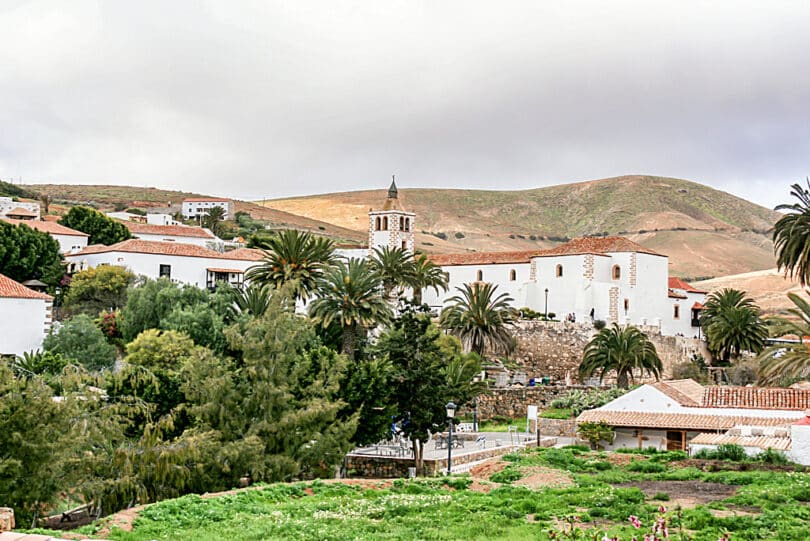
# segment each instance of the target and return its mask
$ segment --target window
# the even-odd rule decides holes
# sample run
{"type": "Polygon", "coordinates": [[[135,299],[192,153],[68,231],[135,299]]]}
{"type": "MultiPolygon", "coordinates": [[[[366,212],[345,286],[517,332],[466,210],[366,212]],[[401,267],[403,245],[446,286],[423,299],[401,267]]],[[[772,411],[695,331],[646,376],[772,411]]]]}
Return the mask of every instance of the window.
{"type": "Polygon", "coordinates": [[[482,281],[483,279],[483,272],[482,270],[478,270],[476,274],[476,280],[478,281],[482,281]]]}
{"type": "Polygon", "coordinates": [[[556,267],[556,277],[562,277],[563,275],[563,266],[558,264],[556,267]]]}
{"type": "Polygon", "coordinates": [[[404,231],[410,231],[410,220],[409,218],[405,218],[404,223],[404,231]]]}
{"type": "Polygon", "coordinates": [[[405,229],[405,219],[404,217],[400,217],[399,223],[400,223],[399,227],[400,231],[404,231],[405,229]]]}
{"type": "Polygon", "coordinates": [[[679,305],[674,305],[673,314],[673,318],[675,319],[679,319],[680,315],[679,310],[679,305]]]}
{"type": "Polygon", "coordinates": [[[407,242],[408,241],[404,240],[401,242],[401,246],[402,250],[407,250],[407,242]]]}
{"type": "Polygon", "coordinates": [[[630,302],[629,299],[624,299],[624,311],[627,312],[629,311],[630,302]]]}
{"type": "Polygon", "coordinates": [[[513,268],[509,273],[509,277],[510,281],[515,281],[516,279],[516,272],[513,268]]]}
{"type": "Polygon", "coordinates": [[[171,266],[162,264],[160,265],[159,266],[159,277],[165,277],[170,278],[171,276],[171,266]]]}
{"type": "Polygon", "coordinates": [[[388,229],[388,217],[383,217],[382,226],[382,230],[387,231],[388,229]]]}
{"type": "Polygon", "coordinates": [[[614,265],[612,269],[612,276],[613,280],[619,280],[621,277],[621,269],[619,265],[614,265]]]}
{"type": "Polygon", "coordinates": [[[376,217],[375,224],[375,229],[376,231],[380,231],[381,229],[381,219],[380,217],[376,217]]]}

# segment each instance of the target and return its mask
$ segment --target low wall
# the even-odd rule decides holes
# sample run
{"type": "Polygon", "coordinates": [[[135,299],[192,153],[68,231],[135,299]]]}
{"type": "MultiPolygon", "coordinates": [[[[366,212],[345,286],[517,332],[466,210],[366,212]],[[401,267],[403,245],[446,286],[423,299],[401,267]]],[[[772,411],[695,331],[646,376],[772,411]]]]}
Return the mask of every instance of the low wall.
{"type": "MultiPolygon", "coordinates": [[[[486,420],[499,417],[506,418],[526,418],[528,405],[537,405],[541,410],[549,408],[549,403],[575,389],[589,389],[585,386],[565,386],[551,385],[548,386],[495,388],[488,394],[480,396],[478,400],[478,411],[479,419],[486,420]]],[[[468,407],[459,413],[468,417],[471,413],[468,407]]]]}
{"type": "Polygon", "coordinates": [[[576,437],[577,433],[577,425],[575,419],[548,419],[540,418],[538,421],[538,426],[540,434],[544,436],[567,437],[576,437]]]}

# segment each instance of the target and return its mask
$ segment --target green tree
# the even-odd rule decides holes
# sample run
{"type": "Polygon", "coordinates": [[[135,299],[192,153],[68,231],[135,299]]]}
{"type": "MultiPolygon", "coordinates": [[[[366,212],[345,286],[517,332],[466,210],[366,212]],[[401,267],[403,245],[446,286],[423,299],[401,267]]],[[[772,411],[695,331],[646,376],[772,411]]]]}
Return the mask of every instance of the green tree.
{"type": "Polygon", "coordinates": [[[16,226],[0,220],[0,273],[16,281],[21,282],[33,279],[37,279],[51,286],[57,286],[64,275],[62,258],[59,252],[58,242],[46,233],[35,230],[23,224],[16,226]]]}
{"type": "Polygon", "coordinates": [[[180,331],[191,337],[194,343],[208,348],[217,353],[223,353],[228,348],[224,333],[226,325],[224,318],[226,314],[217,312],[214,308],[206,304],[191,306],[177,306],[163,318],[160,324],[161,329],[180,331]]]}
{"type": "Polygon", "coordinates": [[[398,416],[403,419],[402,430],[412,441],[416,469],[420,475],[423,471],[424,443],[436,426],[446,426],[446,403],[452,400],[459,406],[463,406],[481,391],[480,386],[472,381],[482,368],[475,361],[465,366],[454,358],[446,356],[448,352],[447,345],[439,329],[431,323],[429,315],[418,313],[412,309],[406,309],[403,313],[380,338],[375,348],[377,357],[388,359],[392,366],[390,381],[390,402],[396,406],[398,416]]]}
{"type": "Polygon", "coordinates": [[[121,331],[125,341],[130,341],[146,329],[161,327],[161,322],[174,310],[178,308],[192,307],[206,304],[211,298],[208,292],[196,287],[188,285],[180,286],[165,278],[160,278],[156,280],[147,279],[137,287],[130,287],[127,296],[127,303],[122,311],[121,322],[121,331]]]}
{"type": "Polygon", "coordinates": [[[316,296],[310,307],[310,315],[324,327],[328,327],[332,321],[339,321],[343,327],[342,353],[346,354],[350,359],[354,359],[358,333],[388,321],[392,315],[390,306],[380,295],[380,279],[370,268],[367,262],[354,258],[345,263],[340,261],[327,270],[323,278],[319,281],[316,296]]]}
{"type": "Polygon", "coordinates": [[[208,228],[217,236],[219,236],[222,223],[225,219],[226,210],[218,206],[210,208],[203,218],[203,225],[208,228]]]}
{"type": "Polygon", "coordinates": [[[80,314],[65,322],[55,331],[46,336],[43,345],[45,351],[60,355],[64,358],[94,371],[113,368],[116,357],[115,347],[108,343],[102,332],[88,315],[80,314]]]}
{"type": "Polygon", "coordinates": [[[67,214],[58,222],[62,225],[89,234],[88,244],[98,244],[111,245],[132,238],[130,231],[123,223],[115,220],[89,207],[77,206],[71,208],[67,214]]]}
{"type": "Polygon", "coordinates": [[[633,326],[627,326],[623,328],[615,323],[611,326],[603,329],[585,346],[582,363],[579,368],[580,379],[584,380],[598,373],[601,382],[607,372],[616,372],[618,388],[627,389],[635,371],[647,372],[658,378],[662,370],[662,365],[654,345],[643,332],[633,326]]]}
{"type": "Polygon", "coordinates": [[[776,317],[769,320],[768,325],[770,336],[775,337],[794,336],[798,341],[794,343],[785,343],[775,344],[764,349],[759,356],[758,384],[767,385],[775,385],[786,386],[798,380],[804,380],[810,377],[810,345],[807,341],[810,336],[810,303],[799,295],[795,293],[788,293],[788,297],[794,305],[788,312],[789,317],[776,317]]]}
{"type": "Polygon", "coordinates": [[[233,301],[232,310],[235,315],[240,314],[246,314],[255,317],[261,317],[269,307],[271,298],[275,290],[272,286],[264,285],[260,285],[251,283],[244,287],[232,289],[233,295],[233,301]]]}
{"type": "Polygon", "coordinates": [[[514,300],[505,293],[495,296],[497,286],[487,283],[471,285],[465,283],[463,288],[456,288],[462,293],[447,300],[451,304],[442,311],[440,318],[440,326],[458,337],[467,350],[474,352],[483,357],[487,350],[498,352],[509,352],[514,346],[514,340],[510,333],[510,328],[517,317],[517,311],[509,304],[514,300]]]}
{"type": "Polygon", "coordinates": [[[105,310],[116,310],[125,306],[128,288],[135,282],[135,275],[123,267],[107,265],[103,265],[82,271],[73,275],[67,292],[64,297],[64,308],[71,314],[85,313],[91,315],[96,315],[105,310]]]}
{"type": "Polygon", "coordinates": [[[370,269],[377,274],[380,279],[382,286],[384,298],[388,300],[392,300],[396,297],[395,293],[408,285],[413,272],[413,267],[411,255],[408,251],[400,248],[391,248],[386,246],[382,248],[375,248],[369,262],[370,269]]]}
{"type": "MultiPolygon", "coordinates": [[[[797,278],[803,287],[810,282],[810,190],[803,188],[799,183],[791,185],[791,195],[798,201],[792,204],[783,204],[776,207],[777,211],[789,211],[778,220],[774,227],[773,235],[774,249],[777,256],[777,265],[780,271],[783,267],[789,276],[797,278]]],[[[810,189],[810,178],[807,183],[810,189]]]]}
{"type": "Polygon", "coordinates": [[[256,481],[286,481],[295,477],[329,476],[351,446],[350,440],[356,428],[356,416],[341,420],[338,415],[345,405],[337,396],[346,370],[345,358],[320,345],[311,323],[297,316],[287,308],[281,298],[274,297],[272,304],[263,317],[234,325],[226,333],[234,350],[241,352],[241,360],[222,361],[212,358],[195,358],[186,364],[184,389],[197,430],[209,434],[208,439],[214,443],[214,455],[206,467],[208,490],[233,486],[247,472],[256,481]]]}
{"type": "Polygon", "coordinates": [[[419,306],[422,302],[422,296],[423,290],[432,288],[437,293],[447,291],[449,278],[447,273],[443,271],[440,267],[431,262],[425,254],[418,254],[413,260],[410,274],[408,281],[413,290],[413,302],[419,306]]]}
{"type": "Polygon", "coordinates": [[[295,283],[296,287],[294,291],[296,299],[306,300],[315,289],[317,281],[334,260],[334,243],[328,239],[297,230],[284,230],[266,241],[264,261],[248,270],[246,278],[261,285],[272,285],[278,288],[288,283],[295,283]]]}
{"type": "Polygon", "coordinates": [[[708,296],[700,317],[700,322],[707,340],[707,347],[714,357],[726,364],[739,357],[742,351],[749,351],[758,354],[764,347],[768,332],[764,323],[760,318],[760,312],[754,301],[743,292],[738,290],[727,288],[712,293],[708,296]]]}
{"type": "Polygon", "coordinates": [[[60,355],[50,352],[33,351],[29,352],[24,352],[22,356],[18,356],[12,361],[11,366],[17,376],[25,378],[40,375],[57,375],[66,367],[69,362],[60,355]]]}

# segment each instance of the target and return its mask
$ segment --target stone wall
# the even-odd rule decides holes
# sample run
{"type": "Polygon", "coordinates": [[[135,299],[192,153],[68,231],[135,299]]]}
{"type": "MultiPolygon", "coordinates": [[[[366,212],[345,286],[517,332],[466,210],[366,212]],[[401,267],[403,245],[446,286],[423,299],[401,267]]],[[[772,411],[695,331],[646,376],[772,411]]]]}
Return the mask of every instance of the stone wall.
{"type": "MultiPolygon", "coordinates": [[[[578,383],[578,370],[585,346],[596,332],[591,323],[547,322],[536,320],[522,320],[516,325],[515,336],[517,340],[517,347],[513,357],[515,362],[514,371],[524,371],[529,378],[550,377],[556,382],[578,383]]],[[[648,326],[641,328],[655,345],[664,368],[662,376],[665,379],[671,376],[673,365],[689,360],[694,353],[707,354],[703,342],[697,339],[678,336],[662,336],[657,328],[648,326]]],[[[645,382],[640,379],[636,382],[645,382]]]]}
{"type": "MultiPolygon", "coordinates": [[[[490,394],[479,396],[478,411],[480,421],[496,418],[526,418],[528,405],[537,405],[542,410],[548,408],[551,401],[566,394],[575,389],[585,389],[589,387],[579,386],[565,386],[552,385],[548,386],[520,387],[493,389],[490,394]]],[[[468,417],[472,414],[468,411],[464,410],[459,413],[468,417]]]]}
{"type": "MultiPolygon", "coordinates": [[[[408,476],[408,469],[414,466],[414,458],[389,457],[350,453],[345,456],[345,467],[349,477],[358,478],[404,478],[408,476]]],[[[507,445],[486,449],[474,452],[454,454],[452,460],[454,467],[463,464],[471,463],[506,454],[522,447],[507,445]]],[[[424,459],[424,476],[435,476],[447,467],[447,458],[441,459],[424,459]]]]}
{"type": "Polygon", "coordinates": [[[576,437],[577,433],[577,427],[575,419],[548,419],[540,418],[538,422],[539,433],[543,436],[568,437],[576,437]]]}

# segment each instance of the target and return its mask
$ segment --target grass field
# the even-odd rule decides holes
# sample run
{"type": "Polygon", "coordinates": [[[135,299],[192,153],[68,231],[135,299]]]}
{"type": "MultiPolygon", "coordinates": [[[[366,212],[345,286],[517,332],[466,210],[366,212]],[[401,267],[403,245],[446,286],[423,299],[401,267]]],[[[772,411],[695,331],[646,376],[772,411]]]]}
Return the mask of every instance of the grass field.
{"type": "Polygon", "coordinates": [[[154,539],[210,540],[309,539],[338,540],[367,539],[401,540],[422,539],[497,539],[501,540],[552,539],[550,531],[574,527],[582,539],[601,539],[605,533],[629,540],[633,534],[641,537],[660,516],[659,506],[666,506],[670,538],[714,541],[728,532],[732,540],[778,539],[783,540],[805,540],[810,526],[810,479],[807,474],[790,471],[702,471],[735,466],[731,463],[684,461],[683,453],[662,453],[654,456],[610,455],[573,448],[531,450],[510,456],[484,478],[467,476],[386,483],[373,488],[367,483],[361,486],[322,482],[279,484],[208,499],[194,495],[155,504],[141,510],[132,530],[100,529],[105,523],[85,528],[84,533],[122,541],[144,541],[154,539]],[[642,526],[636,530],[627,517],[637,516],[642,526]],[[533,480],[527,487],[518,484],[533,480]]]}

